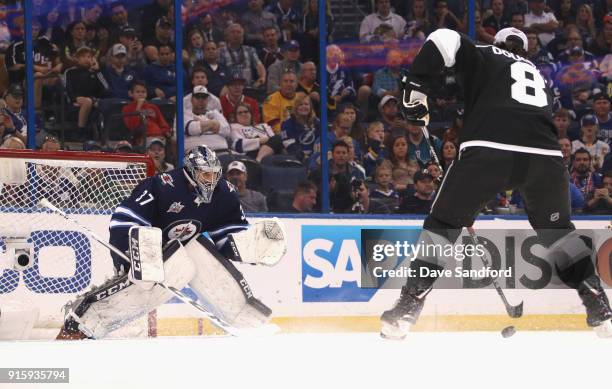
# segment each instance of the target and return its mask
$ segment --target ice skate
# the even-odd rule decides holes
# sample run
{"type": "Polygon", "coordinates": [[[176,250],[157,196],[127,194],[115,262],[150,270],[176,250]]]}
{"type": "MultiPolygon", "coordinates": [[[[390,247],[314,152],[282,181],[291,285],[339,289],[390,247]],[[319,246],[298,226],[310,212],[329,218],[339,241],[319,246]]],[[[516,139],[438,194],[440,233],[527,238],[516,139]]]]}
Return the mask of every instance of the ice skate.
{"type": "Polygon", "coordinates": [[[401,340],[405,338],[409,331],[412,324],[416,323],[424,304],[425,296],[428,291],[419,293],[414,289],[403,286],[400,296],[393,308],[384,312],[381,316],[381,321],[382,325],[380,334],[382,338],[397,340],[401,340]]]}
{"type": "Polygon", "coordinates": [[[588,326],[593,328],[598,336],[604,338],[612,337],[612,310],[604,289],[602,288],[598,277],[592,276],[583,282],[578,291],[580,297],[586,309],[588,326]]]}

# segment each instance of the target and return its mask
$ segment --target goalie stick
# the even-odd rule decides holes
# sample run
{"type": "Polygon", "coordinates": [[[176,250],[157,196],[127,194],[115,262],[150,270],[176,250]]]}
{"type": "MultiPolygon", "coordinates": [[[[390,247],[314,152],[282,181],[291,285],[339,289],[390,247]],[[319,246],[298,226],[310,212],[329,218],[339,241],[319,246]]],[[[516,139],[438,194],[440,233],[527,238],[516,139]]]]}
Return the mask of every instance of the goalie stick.
{"type": "MultiPolygon", "coordinates": [[[[496,279],[493,280],[493,285],[500,297],[507,313],[512,318],[518,318],[522,316],[523,312],[523,301],[516,305],[511,305],[507,299],[502,289],[496,279]]],[[[442,166],[429,137],[429,133],[425,126],[421,126],[422,133],[428,146],[433,160],[440,170],[442,176],[438,177],[438,181],[443,177],[444,173],[442,166]]],[[[467,227],[468,232],[474,244],[478,246],[478,239],[473,227],[467,227]]],[[[490,266],[489,262],[483,255],[479,258],[486,267],[490,266]]]]}
{"type": "MultiPolygon", "coordinates": [[[[181,291],[173,287],[167,286],[162,282],[156,284],[168,290],[183,302],[189,304],[206,316],[214,325],[233,336],[240,336],[254,333],[253,329],[239,329],[234,327],[221,318],[217,316],[204,306],[190,298],[181,291]]],[[[129,258],[125,254],[115,247],[102,239],[92,230],[67,214],[52,204],[45,197],[38,202],[41,207],[46,208],[55,213],[77,226],[84,231],[94,240],[129,262],[129,258]]],[[[274,325],[269,325],[267,332],[271,333],[276,332],[278,327],[275,328],[274,325]]],[[[254,331],[258,333],[259,331],[254,331]]]]}

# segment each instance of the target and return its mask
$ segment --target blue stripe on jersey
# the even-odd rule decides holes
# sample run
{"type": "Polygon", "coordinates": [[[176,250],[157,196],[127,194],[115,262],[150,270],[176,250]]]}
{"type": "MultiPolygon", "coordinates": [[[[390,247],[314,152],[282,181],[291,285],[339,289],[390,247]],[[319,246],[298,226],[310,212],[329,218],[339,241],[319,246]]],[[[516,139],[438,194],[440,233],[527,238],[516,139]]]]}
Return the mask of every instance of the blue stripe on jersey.
{"type": "Polygon", "coordinates": [[[134,212],[134,211],[128,208],[122,206],[118,206],[115,210],[115,214],[119,215],[123,215],[128,217],[138,222],[139,222],[140,225],[151,226],[150,222],[134,212]]]}

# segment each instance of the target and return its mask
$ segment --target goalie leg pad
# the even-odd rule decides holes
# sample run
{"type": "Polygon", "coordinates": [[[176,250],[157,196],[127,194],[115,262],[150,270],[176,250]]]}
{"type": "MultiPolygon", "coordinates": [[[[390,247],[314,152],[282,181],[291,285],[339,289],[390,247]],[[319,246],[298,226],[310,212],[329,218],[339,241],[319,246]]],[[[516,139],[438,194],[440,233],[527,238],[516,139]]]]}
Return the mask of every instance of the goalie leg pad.
{"type": "MultiPolygon", "coordinates": [[[[109,333],[142,316],[169,300],[174,294],[157,284],[150,290],[145,290],[130,282],[127,274],[112,278],[99,287],[95,288],[79,298],[72,304],[67,314],[66,327],[70,327],[69,322],[78,323],[78,329],[90,338],[103,338],[109,333]]],[[[186,286],[195,274],[195,266],[185,251],[184,247],[176,242],[164,251],[164,261],[165,284],[180,289],[186,286]]]]}
{"type": "Polygon", "coordinates": [[[236,328],[254,328],[266,323],[271,315],[272,311],[254,296],[247,282],[241,272],[227,259],[222,256],[211,241],[205,237],[200,235],[196,239],[192,239],[185,247],[187,253],[193,260],[198,273],[189,284],[201,300],[216,314],[236,328]]]}

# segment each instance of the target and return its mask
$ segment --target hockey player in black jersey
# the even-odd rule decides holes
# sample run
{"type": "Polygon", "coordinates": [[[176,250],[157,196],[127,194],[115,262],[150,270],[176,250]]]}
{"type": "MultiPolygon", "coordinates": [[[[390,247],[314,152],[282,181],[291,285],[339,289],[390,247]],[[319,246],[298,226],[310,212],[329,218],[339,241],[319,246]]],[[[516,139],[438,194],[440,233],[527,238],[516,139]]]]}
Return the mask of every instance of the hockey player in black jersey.
{"type": "MultiPolygon", "coordinates": [[[[519,29],[507,28],[496,33],[494,45],[476,45],[465,36],[449,29],[439,29],[430,34],[414,61],[410,72],[404,80],[402,108],[407,120],[424,126],[428,124],[427,95],[431,93],[445,68],[454,68],[463,91],[465,104],[464,125],[459,135],[460,149],[458,157],[445,174],[429,214],[424,223],[420,241],[431,244],[443,244],[456,241],[463,227],[471,226],[480,210],[496,193],[517,187],[524,198],[529,222],[536,231],[542,245],[548,248],[548,258],[565,284],[577,291],[586,309],[588,325],[595,328],[599,335],[612,336],[612,313],[605,293],[591,261],[592,243],[587,237],[579,236],[570,220],[569,180],[557,141],[557,132],[552,120],[552,95],[535,66],[524,57],[527,47],[527,38],[519,29]]],[[[403,338],[418,318],[436,277],[409,277],[395,306],[382,314],[382,337],[403,338]]],[[[439,270],[445,267],[444,260],[432,256],[419,258],[410,263],[414,273],[420,274],[419,267],[439,270]]]]}
{"type": "Polygon", "coordinates": [[[247,328],[260,326],[270,318],[271,310],[255,298],[245,279],[232,262],[240,262],[273,266],[282,258],[286,250],[282,227],[276,219],[259,221],[250,225],[243,212],[236,189],[228,182],[221,178],[222,170],[219,160],[211,149],[203,145],[186,152],[183,167],[145,179],[132,192],[130,196],[119,204],[112,215],[110,225],[110,244],[126,255],[111,254],[117,275],[98,287],[94,287],[67,306],[66,321],[57,339],[99,338],[154,309],[172,297],[171,292],[156,283],[160,277],[165,284],[178,290],[189,285],[202,303],[230,326],[247,328]],[[144,265],[162,274],[154,282],[144,276],[144,265]]]}

